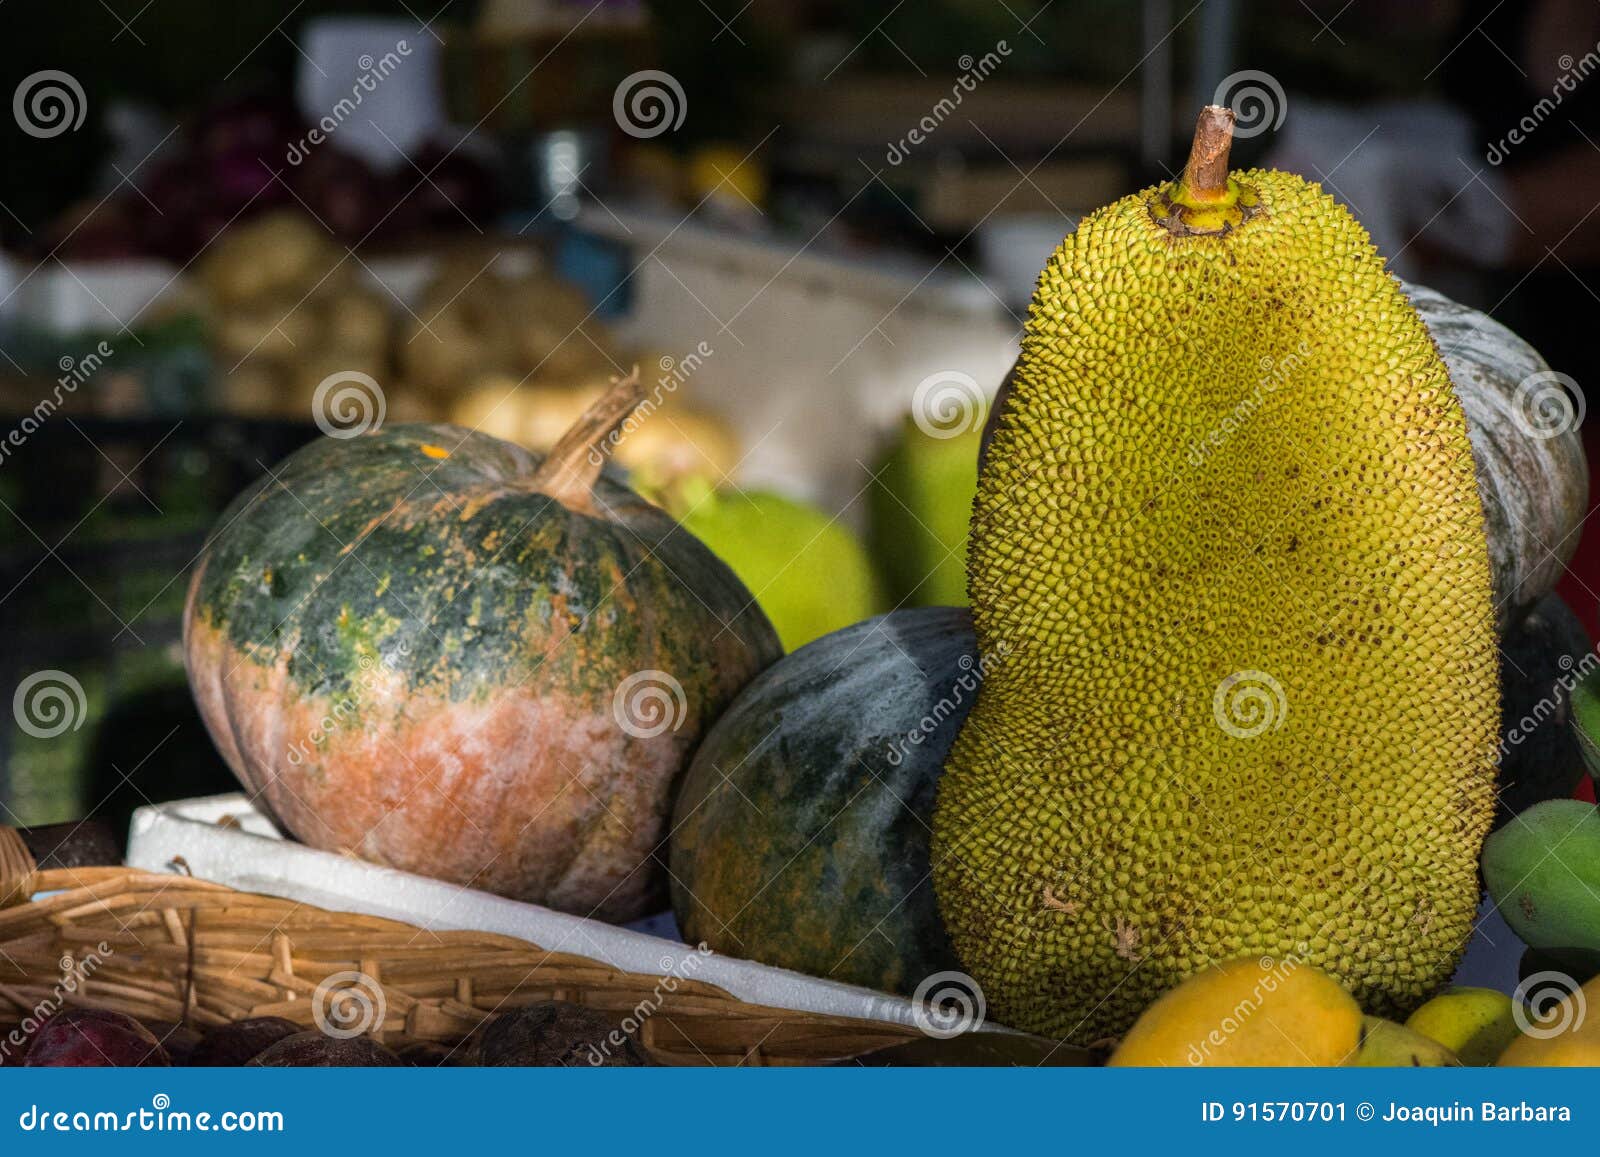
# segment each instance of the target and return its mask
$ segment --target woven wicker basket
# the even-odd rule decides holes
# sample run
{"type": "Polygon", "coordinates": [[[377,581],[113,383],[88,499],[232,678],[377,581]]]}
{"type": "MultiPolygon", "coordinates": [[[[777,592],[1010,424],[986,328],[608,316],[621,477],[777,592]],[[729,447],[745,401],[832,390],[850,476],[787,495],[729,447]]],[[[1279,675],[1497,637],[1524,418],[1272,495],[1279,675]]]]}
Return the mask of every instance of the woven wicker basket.
{"type": "Polygon", "coordinates": [[[493,1012],[551,999],[577,1002],[639,1021],[638,1037],[664,1062],[697,1065],[787,1065],[828,1063],[919,1037],[915,1030],[890,1024],[751,1005],[699,980],[627,973],[576,955],[546,951],[529,942],[485,932],[431,932],[400,921],[330,911],[285,899],[239,891],[177,873],[160,874],[120,867],[39,870],[16,832],[0,826],[0,1030],[61,1004],[108,1008],[147,1019],[187,1023],[201,1030],[246,1017],[275,1015],[312,1027],[320,985],[341,973],[364,974],[362,991],[348,994],[384,1011],[370,1035],[394,1048],[416,1042],[459,1043],[493,1012]]]}

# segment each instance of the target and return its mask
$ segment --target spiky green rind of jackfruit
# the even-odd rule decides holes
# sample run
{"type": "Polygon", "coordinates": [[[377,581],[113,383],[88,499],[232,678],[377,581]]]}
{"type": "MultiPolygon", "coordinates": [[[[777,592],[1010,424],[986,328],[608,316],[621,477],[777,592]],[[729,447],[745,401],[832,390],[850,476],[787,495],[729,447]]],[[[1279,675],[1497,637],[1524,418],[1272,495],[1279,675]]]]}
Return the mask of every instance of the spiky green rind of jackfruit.
{"type": "Polygon", "coordinates": [[[1119,1033],[1159,994],[1211,963],[1253,953],[1314,964],[1341,980],[1369,1012],[1401,1016],[1447,980],[1469,934],[1478,895],[1476,859],[1492,815],[1498,695],[1489,563],[1466,426],[1437,349],[1360,226],[1318,188],[1281,172],[1233,174],[1259,201],[1252,215],[1220,235],[1186,235],[1158,221],[1150,189],[1089,215],[1050,259],[1033,300],[1014,390],[981,476],[970,537],[969,590],[987,677],[942,778],[932,843],[936,894],[959,957],[984,990],[992,1017],[1013,1026],[1084,1042],[1119,1033]]]}

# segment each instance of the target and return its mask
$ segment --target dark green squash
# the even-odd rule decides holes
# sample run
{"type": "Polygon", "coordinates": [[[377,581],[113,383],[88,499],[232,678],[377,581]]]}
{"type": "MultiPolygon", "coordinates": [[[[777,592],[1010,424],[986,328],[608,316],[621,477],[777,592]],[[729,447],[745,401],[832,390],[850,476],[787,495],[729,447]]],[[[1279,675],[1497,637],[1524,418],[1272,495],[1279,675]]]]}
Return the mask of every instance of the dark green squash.
{"type": "Polygon", "coordinates": [[[1596,670],[1596,660],[1584,626],[1559,595],[1547,594],[1522,620],[1503,632],[1500,641],[1501,713],[1502,717],[1495,828],[1541,800],[1570,798],[1585,771],[1575,708],[1583,677],[1596,670]]]}
{"type": "Polygon", "coordinates": [[[673,908],[686,939],[723,952],[831,979],[907,994],[933,973],[959,967],[938,918],[929,871],[929,819],[944,758],[982,680],[969,615],[964,609],[938,607],[897,611],[835,632],[797,650],[753,681],[711,730],[693,760],[677,805],[670,848],[673,908]]]}
{"type": "Polygon", "coordinates": [[[601,474],[613,432],[642,396],[632,378],[596,403],[545,459],[488,436],[446,425],[401,425],[350,439],[323,438],[295,453],[228,509],[195,569],[185,614],[185,651],[191,685],[213,740],[246,789],[290,832],[308,844],[584,915],[622,921],[656,910],[665,899],[665,872],[655,853],[665,834],[673,788],[700,736],[744,683],[781,654],[773,630],[737,577],[666,514],[601,474]]]}

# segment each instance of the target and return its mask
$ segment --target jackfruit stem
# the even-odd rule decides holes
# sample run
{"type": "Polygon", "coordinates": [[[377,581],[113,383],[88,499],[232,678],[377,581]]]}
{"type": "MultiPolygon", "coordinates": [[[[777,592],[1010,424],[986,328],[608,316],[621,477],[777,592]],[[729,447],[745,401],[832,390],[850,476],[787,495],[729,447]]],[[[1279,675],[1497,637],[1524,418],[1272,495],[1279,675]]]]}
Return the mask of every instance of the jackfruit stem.
{"type": "Polygon", "coordinates": [[[1228,168],[1235,116],[1230,108],[1208,104],[1199,113],[1189,156],[1181,183],[1186,199],[1197,202],[1212,202],[1224,200],[1228,194],[1228,168]]]}
{"type": "Polygon", "coordinates": [[[608,391],[595,401],[559,439],[529,479],[529,487],[555,498],[570,509],[592,514],[596,513],[592,492],[612,448],[605,444],[645,398],[636,365],[628,376],[614,382],[608,391]]]}

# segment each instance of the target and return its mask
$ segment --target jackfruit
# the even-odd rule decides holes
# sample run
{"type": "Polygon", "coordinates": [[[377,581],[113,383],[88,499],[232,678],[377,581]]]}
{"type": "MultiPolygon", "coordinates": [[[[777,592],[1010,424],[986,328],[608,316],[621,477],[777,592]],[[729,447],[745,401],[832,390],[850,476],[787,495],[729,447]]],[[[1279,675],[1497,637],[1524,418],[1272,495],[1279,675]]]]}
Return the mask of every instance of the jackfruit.
{"type": "Polygon", "coordinates": [[[1478,896],[1475,861],[1493,812],[1498,690],[1489,558],[1465,422],[1437,349],[1361,227],[1320,188],[1280,171],[1226,172],[1232,114],[1214,107],[1203,112],[1185,176],[1089,214],[1049,259],[1032,302],[1015,383],[979,480],[969,542],[968,589],[987,676],[946,764],[932,827],[935,891],[956,951],[1001,1023],[1083,1043],[1122,1033],[1155,998],[1215,961],[1253,954],[1314,965],[1341,982],[1369,1013],[1402,1017],[1445,983],[1468,937],[1478,896]]]}

